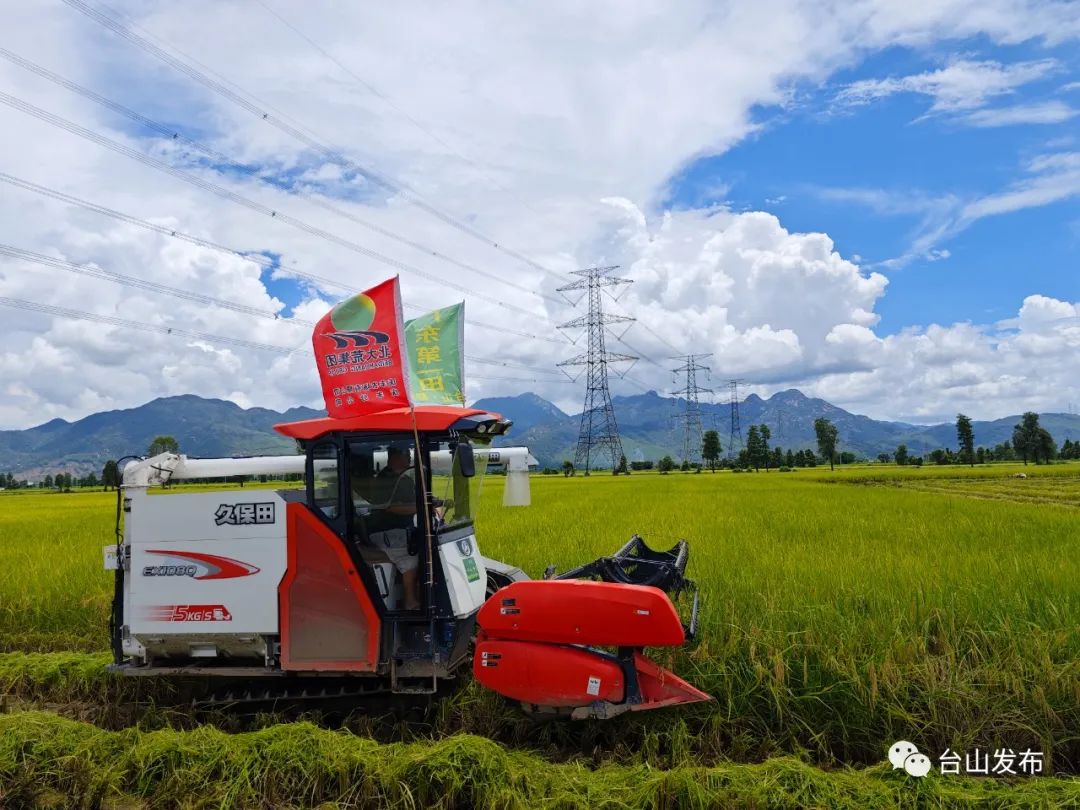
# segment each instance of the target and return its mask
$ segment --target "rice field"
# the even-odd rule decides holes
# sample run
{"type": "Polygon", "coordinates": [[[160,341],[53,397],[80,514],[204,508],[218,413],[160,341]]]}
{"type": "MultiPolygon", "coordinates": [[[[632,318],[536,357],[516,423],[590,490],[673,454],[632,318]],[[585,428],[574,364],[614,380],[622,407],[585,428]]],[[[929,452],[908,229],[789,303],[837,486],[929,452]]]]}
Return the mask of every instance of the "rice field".
{"type": "Polygon", "coordinates": [[[538,576],[550,562],[566,569],[614,550],[636,532],[658,547],[684,536],[691,543],[690,575],[699,583],[703,601],[699,641],[676,653],[654,656],[717,699],[716,703],[600,724],[536,724],[474,686],[451,698],[428,723],[391,733],[360,723],[314,725],[264,717],[262,727],[238,729],[154,711],[116,714],[115,705],[161,697],[117,682],[102,672],[111,581],[101,566],[101,548],[112,538],[114,495],[101,493],[0,495],[0,652],[0,693],[8,692],[10,714],[0,717],[0,804],[35,793],[132,800],[145,806],[365,806],[539,806],[656,806],[1051,806],[1080,805],[1080,555],[1080,465],[995,465],[979,469],[869,467],[789,473],[533,477],[531,508],[502,509],[500,478],[485,481],[478,531],[482,551],[538,576]],[[917,781],[884,765],[887,747],[901,738],[929,752],[1030,748],[1044,751],[1049,778],[1000,780],[934,776],[917,781]]]}
{"type": "Polygon", "coordinates": [[[1025,479],[996,478],[990,479],[980,478],[935,479],[915,481],[899,481],[892,484],[909,489],[981,499],[1009,501],[1020,503],[1045,504],[1080,508],[1080,490],[1069,477],[1041,475],[1025,479]]]}

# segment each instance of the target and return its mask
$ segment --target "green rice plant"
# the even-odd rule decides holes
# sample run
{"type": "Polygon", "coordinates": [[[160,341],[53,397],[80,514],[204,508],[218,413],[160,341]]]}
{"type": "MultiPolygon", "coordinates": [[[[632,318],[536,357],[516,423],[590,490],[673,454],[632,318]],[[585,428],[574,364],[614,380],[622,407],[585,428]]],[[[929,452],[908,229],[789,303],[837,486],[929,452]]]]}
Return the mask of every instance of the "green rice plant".
{"type": "Polygon", "coordinates": [[[103,569],[102,547],[114,540],[115,495],[109,492],[28,494],[0,499],[0,650],[100,650],[108,646],[100,634],[106,623],[111,595],[110,582],[103,569]]]}
{"type": "Polygon", "coordinates": [[[108,673],[106,669],[112,657],[105,653],[88,654],[78,653],[0,653],[0,694],[8,694],[29,700],[62,701],[88,700],[107,703],[111,698],[111,691],[119,680],[108,673]]]}
{"type": "MultiPolygon", "coordinates": [[[[717,702],[607,723],[536,728],[492,695],[468,688],[443,708],[435,730],[444,736],[462,729],[546,751],[665,768],[681,762],[760,761],[782,754],[827,766],[877,763],[893,739],[911,739],[927,750],[1009,747],[1043,749],[1059,772],[1080,772],[1080,555],[1076,554],[1077,518],[1073,507],[957,496],[908,485],[928,482],[949,486],[1008,486],[1018,465],[981,468],[800,470],[797,475],[723,473],[533,478],[531,508],[501,508],[501,479],[488,478],[481,498],[478,534],[483,554],[515,563],[536,577],[552,562],[565,569],[611,552],[636,531],[658,548],[684,536],[691,544],[689,573],[702,589],[699,641],[677,651],[653,650],[650,655],[714,696],[717,702]],[[883,475],[898,486],[848,486],[839,483],[874,483],[883,475]]],[[[7,500],[0,509],[0,648],[11,650],[104,650],[111,579],[101,566],[101,547],[111,539],[112,497],[87,493],[73,496],[29,495],[7,500]]],[[[1016,482],[1058,488],[1070,499],[1080,486],[1077,465],[1028,466],[1030,478],[1016,482]]]]}

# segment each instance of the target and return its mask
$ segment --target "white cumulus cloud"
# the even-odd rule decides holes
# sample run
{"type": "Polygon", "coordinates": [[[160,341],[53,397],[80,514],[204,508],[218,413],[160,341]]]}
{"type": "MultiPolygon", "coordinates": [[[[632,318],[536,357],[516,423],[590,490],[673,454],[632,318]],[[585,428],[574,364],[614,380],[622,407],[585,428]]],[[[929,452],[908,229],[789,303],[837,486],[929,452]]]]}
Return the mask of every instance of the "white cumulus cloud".
{"type": "MultiPolygon", "coordinates": [[[[1069,323],[997,333],[991,326],[947,325],[887,336],[876,331],[887,279],[840,255],[828,234],[793,232],[771,213],[660,209],[671,177],[699,156],[721,153],[760,128],[755,110],[787,103],[798,83],[824,83],[834,72],[895,43],[921,45],[978,35],[1003,43],[1036,38],[1052,44],[1077,34],[1075,11],[1056,2],[976,0],[915,4],[887,0],[834,5],[787,0],[759,3],[552,3],[529,7],[469,2],[290,6],[269,2],[370,86],[359,84],[255,3],[132,1],[115,4],[140,31],[183,52],[363,165],[396,178],[455,219],[536,262],[524,262],[466,234],[283,133],[101,29],[65,5],[4,3],[11,50],[205,142],[253,170],[219,172],[181,147],[6,61],[0,61],[3,91],[126,145],[174,161],[200,178],[364,247],[356,251],[199,189],[3,105],[1,171],[242,251],[281,256],[280,278],[295,269],[359,290],[399,271],[410,312],[465,298],[471,397],[533,389],[572,409],[580,392],[560,379],[552,363],[579,350],[559,338],[555,326],[580,314],[554,294],[572,270],[598,262],[617,264],[634,283],[612,307],[641,321],[611,348],[649,355],[629,375],[650,387],[665,388],[671,354],[711,350],[714,368],[768,386],[793,385],[882,415],[932,406],[919,386],[943,373],[941,399],[972,397],[984,410],[1007,411],[1051,393],[1056,367],[1077,339],[1069,323]],[[455,265],[357,223],[357,218],[458,260],[455,265]],[[346,217],[319,206],[325,193],[346,217]],[[1003,382],[1010,374],[1033,382],[1025,387],[1003,382]]],[[[182,392],[277,408],[320,402],[306,321],[317,319],[341,288],[298,278],[294,311],[258,262],[181,241],[5,185],[0,198],[0,243],[284,315],[276,321],[0,256],[0,295],[175,330],[173,335],[4,308],[0,357],[0,427],[18,428],[182,392]],[[182,330],[302,350],[278,354],[178,334],[182,330]]],[[[971,63],[909,85],[949,110],[972,111],[1055,68],[1041,59],[1018,67],[971,63]]],[[[1028,181],[963,211],[963,221],[1073,189],[1068,158],[1047,156],[1028,181]]],[[[900,90],[864,86],[862,97],[900,90]]],[[[615,382],[619,392],[641,390],[628,380],[615,382]]]]}

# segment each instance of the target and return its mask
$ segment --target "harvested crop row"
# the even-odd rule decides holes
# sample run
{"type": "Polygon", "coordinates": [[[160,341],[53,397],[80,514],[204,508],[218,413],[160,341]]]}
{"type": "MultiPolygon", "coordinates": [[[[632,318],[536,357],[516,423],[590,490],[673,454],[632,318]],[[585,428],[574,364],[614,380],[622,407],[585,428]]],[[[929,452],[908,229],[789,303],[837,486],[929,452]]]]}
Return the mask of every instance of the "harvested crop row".
{"type": "MultiPolygon", "coordinates": [[[[475,733],[516,748],[526,747],[558,760],[581,755],[592,762],[641,763],[657,768],[725,761],[756,762],[793,752],[824,766],[877,764],[893,740],[916,738],[931,751],[1033,747],[1045,753],[1048,769],[1076,775],[1080,758],[1080,708],[1076,695],[1080,667],[1074,662],[1050,663],[1047,652],[1031,651],[1031,659],[1042,657],[1054,672],[1035,673],[1025,658],[1017,658],[1013,671],[1002,671],[984,662],[960,659],[943,648],[939,653],[946,666],[915,673],[888,662],[867,671],[843,671],[823,653],[799,662],[780,657],[755,657],[752,640],[743,641],[720,672],[691,659],[678,665],[709,685],[723,710],[710,703],[684,711],[613,720],[604,724],[566,722],[538,724],[502,700],[472,683],[428,714],[411,716],[411,725],[382,705],[372,710],[360,704],[334,708],[320,720],[387,740],[475,733]],[[816,734],[792,732],[787,706],[816,734]],[[1034,694],[1026,685],[1035,678],[1048,685],[1034,694]],[[963,687],[953,671],[963,667],[963,687]]],[[[296,718],[299,710],[265,706],[255,713],[192,711],[191,701],[200,683],[116,677],[105,672],[108,657],[98,654],[10,654],[0,654],[0,689],[35,707],[47,707],[106,728],[217,725],[236,731],[296,718]]],[[[927,632],[942,642],[959,634],[939,617],[930,621],[927,632]]]]}
{"type": "Polygon", "coordinates": [[[381,806],[404,807],[700,807],[726,805],[777,807],[818,806],[853,808],[936,806],[1034,807],[1061,806],[1080,801],[1080,781],[1039,778],[1014,782],[936,777],[916,780],[883,765],[865,770],[821,771],[787,757],[758,765],[727,764],[709,768],[682,767],[662,772],[642,766],[588,768],[578,763],[552,764],[527,753],[510,751],[487,739],[464,734],[436,742],[384,745],[343,732],[327,731],[306,723],[285,724],[252,733],[228,735],[207,726],[190,732],[126,730],[114,733],[38,711],[0,716],[0,799],[15,807],[61,794],[71,806],[128,799],[154,806],[217,807],[309,807],[328,802],[340,807],[381,806]]]}

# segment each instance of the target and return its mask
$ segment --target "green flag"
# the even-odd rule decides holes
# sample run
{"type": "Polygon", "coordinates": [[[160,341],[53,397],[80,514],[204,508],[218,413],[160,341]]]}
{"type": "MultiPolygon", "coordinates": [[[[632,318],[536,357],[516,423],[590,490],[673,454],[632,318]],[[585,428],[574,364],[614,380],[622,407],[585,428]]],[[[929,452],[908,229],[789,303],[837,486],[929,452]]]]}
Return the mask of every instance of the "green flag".
{"type": "Polygon", "coordinates": [[[464,304],[460,303],[422,315],[405,323],[406,342],[410,368],[410,397],[415,404],[464,405],[464,304]]]}

